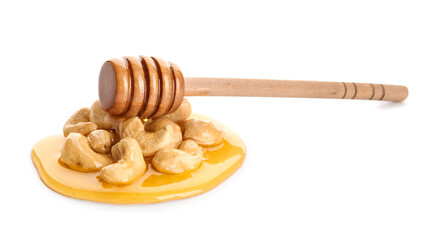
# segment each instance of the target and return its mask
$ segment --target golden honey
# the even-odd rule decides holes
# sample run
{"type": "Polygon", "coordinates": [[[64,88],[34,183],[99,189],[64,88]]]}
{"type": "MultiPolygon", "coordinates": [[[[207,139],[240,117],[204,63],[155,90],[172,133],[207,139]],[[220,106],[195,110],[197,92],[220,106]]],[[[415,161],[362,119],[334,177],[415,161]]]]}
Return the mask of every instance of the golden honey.
{"type": "Polygon", "coordinates": [[[193,113],[192,118],[212,121],[222,127],[225,134],[225,139],[223,143],[212,147],[204,148],[204,161],[200,168],[193,171],[176,174],[171,174],[161,173],[155,170],[147,158],[148,171],[142,176],[129,185],[123,186],[117,186],[101,181],[97,178],[99,172],[84,173],[73,170],[64,165],[59,161],[60,153],[64,140],[63,135],[56,135],[45,138],[39,141],[32,149],[32,160],[37,169],[41,179],[48,187],[57,192],[66,196],[86,200],[110,203],[126,204],[139,203],[153,203],[171,200],[186,198],[200,194],[209,190],[215,187],[232,175],[243,163],[245,156],[245,145],[238,135],[225,126],[207,117],[193,113]]]}

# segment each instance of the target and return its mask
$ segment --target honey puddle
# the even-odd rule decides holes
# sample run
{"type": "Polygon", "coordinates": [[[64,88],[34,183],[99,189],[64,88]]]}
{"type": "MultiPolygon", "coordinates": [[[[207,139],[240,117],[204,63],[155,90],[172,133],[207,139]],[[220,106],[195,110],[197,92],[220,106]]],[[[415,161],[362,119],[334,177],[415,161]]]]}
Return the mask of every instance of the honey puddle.
{"type": "Polygon", "coordinates": [[[32,160],[37,169],[41,179],[51,189],[61,194],[71,197],[79,199],[110,203],[124,204],[143,203],[153,203],[171,200],[187,198],[203,193],[215,187],[232,175],[243,163],[245,156],[245,145],[238,135],[225,126],[205,116],[197,114],[194,114],[190,117],[199,119],[212,121],[222,127],[225,134],[225,141],[220,145],[208,148],[204,148],[204,156],[205,160],[200,168],[193,171],[176,174],[171,174],[161,173],[155,170],[146,158],[148,169],[145,174],[130,184],[125,186],[117,186],[98,180],[99,171],[88,173],[80,172],[70,169],[58,161],[60,156],[60,151],[65,138],[61,135],[56,135],[45,138],[39,141],[32,149],[32,160]]]}

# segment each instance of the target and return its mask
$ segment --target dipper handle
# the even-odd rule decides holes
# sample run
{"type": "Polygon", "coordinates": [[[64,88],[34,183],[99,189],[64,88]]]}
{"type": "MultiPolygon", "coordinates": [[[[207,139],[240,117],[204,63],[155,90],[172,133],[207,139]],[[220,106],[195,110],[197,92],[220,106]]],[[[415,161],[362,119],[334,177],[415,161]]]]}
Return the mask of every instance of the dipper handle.
{"type": "Polygon", "coordinates": [[[408,95],[408,89],[404,86],[367,83],[337,82],[309,81],[287,80],[251,79],[217,78],[185,77],[185,96],[241,96],[264,97],[285,97],[308,98],[350,99],[389,101],[398,102],[404,101],[408,95]]]}

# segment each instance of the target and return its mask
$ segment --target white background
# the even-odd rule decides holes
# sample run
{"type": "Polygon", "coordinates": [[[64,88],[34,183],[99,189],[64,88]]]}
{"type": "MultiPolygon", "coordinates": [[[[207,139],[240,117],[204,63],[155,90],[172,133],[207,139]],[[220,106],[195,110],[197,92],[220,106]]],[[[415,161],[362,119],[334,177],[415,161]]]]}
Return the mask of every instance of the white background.
{"type": "Polygon", "coordinates": [[[257,237],[268,239],[440,239],[440,162],[439,143],[440,31],[440,9],[437,1],[266,1],[215,1],[73,1],[69,3],[41,1],[1,1],[0,6],[1,158],[0,239],[10,239],[44,237],[48,239],[249,239],[257,237]],[[30,158],[30,152],[34,143],[46,136],[61,133],[65,120],[77,109],[91,104],[97,97],[97,77],[102,63],[110,58],[141,54],[155,56],[178,63],[185,76],[237,77],[385,83],[408,85],[411,96],[402,105],[383,102],[341,100],[202,97],[190,98],[194,111],[208,115],[229,126],[242,136],[248,148],[248,155],[242,168],[214,190],[193,198],[150,205],[112,205],[72,199],[53,192],[41,182],[30,158]]]}

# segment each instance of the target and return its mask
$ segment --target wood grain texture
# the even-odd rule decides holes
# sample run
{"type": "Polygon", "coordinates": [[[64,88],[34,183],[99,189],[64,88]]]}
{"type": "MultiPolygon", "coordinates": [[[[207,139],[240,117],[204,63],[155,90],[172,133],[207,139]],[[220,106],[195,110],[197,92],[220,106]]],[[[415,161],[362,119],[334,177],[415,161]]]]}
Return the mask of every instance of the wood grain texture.
{"type": "Polygon", "coordinates": [[[404,86],[363,83],[328,82],[318,81],[279,80],[261,79],[247,79],[225,78],[211,78],[187,77],[185,80],[185,96],[238,96],[267,97],[285,97],[308,98],[352,99],[367,100],[382,100],[398,102],[404,101],[408,95],[408,89],[404,86]]]}
{"type": "Polygon", "coordinates": [[[146,99],[146,80],[142,65],[140,59],[135,57],[124,57],[126,62],[129,70],[132,87],[131,90],[131,101],[129,107],[127,111],[124,115],[128,117],[137,116],[143,106],[146,99]]]}
{"type": "Polygon", "coordinates": [[[144,106],[139,115],[143,118],[147,118],[153,115],[156,111],[159,102],[160,92],[156,89],[160,88],[159,75],[155,62],[150,58],[145,56],[141,56],[141,62],[143,67],[147,82],[147,98],[144,106]]]}
{"type": "Polygon", "coordinates": [[[174,88],[175,86],[174,93],[174,101],[172,106],[169,112],[173,112],[176,111],[183,101],[185,89],[185,81],[182,72],[179,67],[175,64],[171,62],[169,62],[171,71],[172,71],[174,79],[174,88]]]}
{"type": "Polygon", "coordinates": [[[152,117],[157,117],[162,116],[168,113],[171,107],[174,100],[174,81],[173,76],[167,63],[163,60],[159,58],[152,57],[159,71],[160,87],[160,98],[159,105],[156,111],[152,117]]]}

